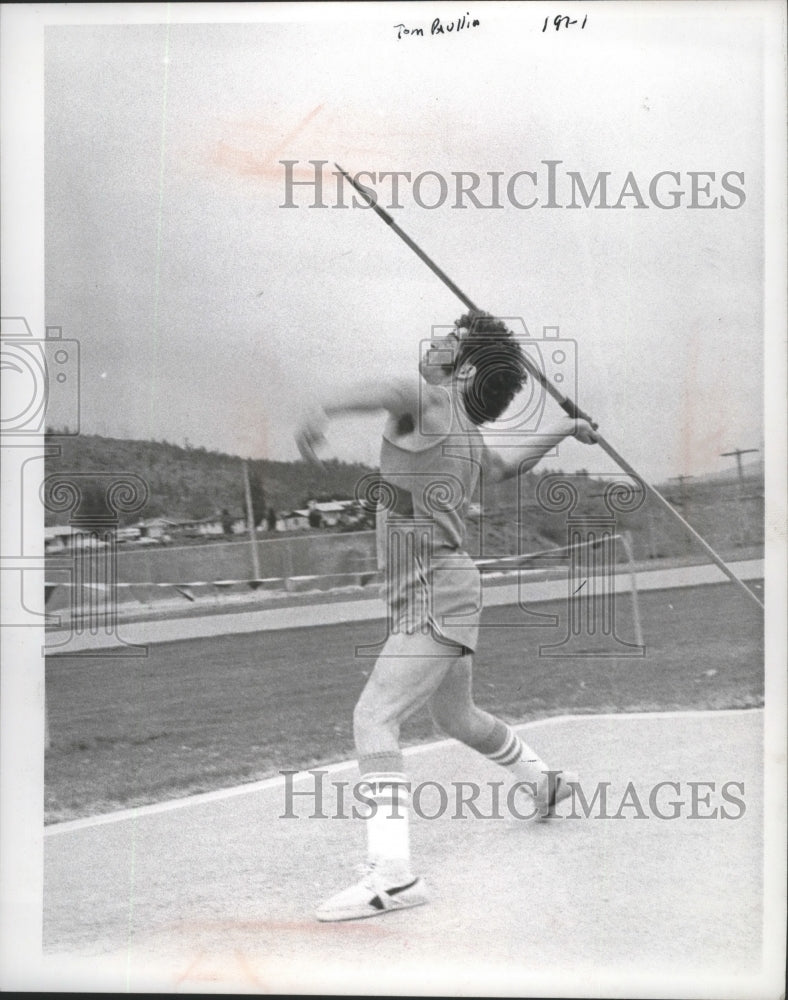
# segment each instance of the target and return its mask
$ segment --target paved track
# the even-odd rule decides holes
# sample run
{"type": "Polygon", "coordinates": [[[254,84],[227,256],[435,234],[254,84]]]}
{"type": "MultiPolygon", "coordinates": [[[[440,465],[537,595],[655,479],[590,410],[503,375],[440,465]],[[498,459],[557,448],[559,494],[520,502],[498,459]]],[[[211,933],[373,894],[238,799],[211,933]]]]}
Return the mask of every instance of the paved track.
{"type": "MultiPolygon", "coordinates": [[[[616,813],[631,781],[649,819],[636,819],[631,807],[617,820],[581,816],[528,824],[514,819],[453,819],[451,807],[440,819],[413,821],[413,854],[432,889],[432,905],[372,920],[336,925],[320,925],[310,917],[314,904],[346,883],[362,853],[362,821],[283,819],[284,791],[282,779],[48,829],[45,841],[45,947],[51,984],[118,990],[353,993],[411,992],[461,995],[752,996],[760,959],[762,909],[762,711],[568,717],[520,727],[547,760],[577,768],[589,799],[595,782],[610,781],[608,812],[616,813]],[[736,819],[690,819],[692,782],[715,782],[710,800],[698,813],[724,805],[732,815],[740,811],[720,798],[724,782],[744,782],[745,813],[736,819]],[[647,803],[650,790],[659,781],[679,781],[681,790],[664,789],[659,801],[667,813],[671,799],[685,803],[677,820],[656,819],[647,803]]],[[[500,781],[502,771],[455,742],[446,741],[406,751],[412,782],[500,781]]],[[[355,780],[354,764],[333,767],[328,782],[355,780]]],[[[425,812],[438,801],[424,794],[425,812]]]]}

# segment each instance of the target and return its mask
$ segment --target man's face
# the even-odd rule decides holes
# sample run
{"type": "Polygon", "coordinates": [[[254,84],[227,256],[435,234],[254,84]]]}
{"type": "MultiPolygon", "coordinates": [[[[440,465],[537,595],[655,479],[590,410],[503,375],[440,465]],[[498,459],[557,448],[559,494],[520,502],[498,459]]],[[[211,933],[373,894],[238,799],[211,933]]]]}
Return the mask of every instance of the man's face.
{"type": "Polygon", "coordinates": [[[460,332],[456,330],[451,330],[444,336],[434,335],[421,356],[419,367],[419,371],[424,380],[430,384],[445,384],[451,382],[454,372],[457,355],[460,343],[460,332]]]}

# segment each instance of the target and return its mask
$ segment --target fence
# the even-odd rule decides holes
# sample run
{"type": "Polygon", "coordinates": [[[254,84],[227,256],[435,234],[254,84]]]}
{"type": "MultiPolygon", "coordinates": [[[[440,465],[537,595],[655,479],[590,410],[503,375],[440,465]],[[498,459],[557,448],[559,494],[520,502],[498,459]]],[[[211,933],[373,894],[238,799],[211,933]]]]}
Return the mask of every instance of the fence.
{"type": "MultiPolygon", "coordinates": [[[[208,543],[203,545],[150,547],[140,550],[119,550],[117,558],[117,583],[180,584],[198,581],[242,580],[255,578],[250,541],[208,543]]],[[[256,541],[260,578],[285,578],[318,573],[328,575],[342,573],[374,571],[376,564],[374,531],[343,534],[313,535],[256,541]]],[[[47,560],[47,569],[68,563],[66,557],[52,557],[47,560]]]]}

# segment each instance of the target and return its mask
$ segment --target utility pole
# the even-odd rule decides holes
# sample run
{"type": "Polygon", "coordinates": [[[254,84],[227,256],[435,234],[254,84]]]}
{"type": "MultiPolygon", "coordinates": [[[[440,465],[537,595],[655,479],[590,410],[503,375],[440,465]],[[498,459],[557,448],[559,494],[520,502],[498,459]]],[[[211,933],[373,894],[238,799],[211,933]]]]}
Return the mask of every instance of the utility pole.
{"type": "Polygon", "coordinates": [[[654,512],[653,505],[648,502],[650,498],[646,495],[645,504],[649,541],[649,558],[654,559],[659,556],[656,540],[656,534],[654,520],[654,512]]]}
{"type": "Polygon", "coordinates": [[[689,520],[690,511],[689,509],[690,505],[688,492],[685,483],[694,477],[687,475],[678,475],[680,476],[671,477],[671,481],[676,481],[679,485],[679,489],[680,499],[677,501],[681,508],[682,517],[686,520],[689,520]]]}
{"type": "Polygon", "coordinates": [[[721,453],[721,457],[736,457],[739,481],[743,482],[744,478],[742,466],[741,455],[749,453],[754,453],[759,451],[759,449],[736,449],[725,453],[721,453]]]}
{"type": "Polygon", "coordinates": [[[247,513],[247,524],[250,538],[253,572],[255,581],[260,579],[260,571],[254,520],[248,464],[248,459],[243,462],[244,477],[245,497],[247,513]]]}
{"type": "Polygon", "coordinates": [[[721,457],[735,457],[737,465],[739,485],[738,491],[739,495],[737,498],[740,511],[740,523],[741,527],[740,544],[744,545],[748,543],[750,537],[746,499],[742,492],[742,486],[744,479],[741,456],[748,453],[756,453],[760,449],[740,449],[738,448],[726,453],[721,453],[721,457]]]}

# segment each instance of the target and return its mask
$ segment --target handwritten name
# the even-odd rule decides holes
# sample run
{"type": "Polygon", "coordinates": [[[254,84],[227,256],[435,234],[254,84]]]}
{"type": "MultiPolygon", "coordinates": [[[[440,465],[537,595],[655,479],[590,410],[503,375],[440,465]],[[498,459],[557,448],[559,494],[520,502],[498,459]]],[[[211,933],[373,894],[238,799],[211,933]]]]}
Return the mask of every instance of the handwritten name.
{"type": "MultiPolygon", "coordinates": [[[[437,35],[448,34],[480,26],[480,21],[467,14],[452,21],[444,22],[439,18],[434,19],[429,30],[429,35],[437,35]]],[[[398,24],[393,26],[398,32],[397,36],[398,40],[408,35],[417,36],[425,36],[425,29],[421,27],[408,27],[404,24],[398,24]]]]}

